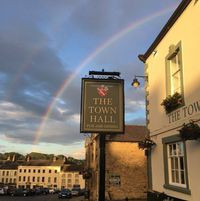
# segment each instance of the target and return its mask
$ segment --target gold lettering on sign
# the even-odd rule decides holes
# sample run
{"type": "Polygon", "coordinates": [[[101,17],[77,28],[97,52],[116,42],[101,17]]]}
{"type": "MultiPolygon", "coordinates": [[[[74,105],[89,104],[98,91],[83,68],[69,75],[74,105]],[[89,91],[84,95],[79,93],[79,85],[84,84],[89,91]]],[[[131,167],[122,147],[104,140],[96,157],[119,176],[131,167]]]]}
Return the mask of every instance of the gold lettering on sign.
{"type": "Polygon", "coordinates": [[[89,120],[90,118],[90,123],[104,123],[106,124],[111,123],[116,123],[115,120],[114,115],[118,114],[117,113],[117,107],[113,106],[113,102],[112,98],[93,98],[93,106],[89,106],[88,109],[88,111],[90,115],[89,120]]]}

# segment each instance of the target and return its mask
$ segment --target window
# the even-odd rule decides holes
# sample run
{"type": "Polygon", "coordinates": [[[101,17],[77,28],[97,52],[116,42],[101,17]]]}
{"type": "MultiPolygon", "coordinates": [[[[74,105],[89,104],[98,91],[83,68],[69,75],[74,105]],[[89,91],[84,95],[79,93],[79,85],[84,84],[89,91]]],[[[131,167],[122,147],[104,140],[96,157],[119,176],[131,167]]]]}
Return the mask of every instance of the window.
{"type": "Polygon", "coordinates": [[[49,170],[49,173],[51,173],[51,170],[49,170]]]}
{"type": "Polygon", "coordinates": [[[22,169],[19,169],[20,174],[22,171],[22,169]]]}
{"type": "Polygon", "coordinates": [[[15,171],[14,174],[15,177],[17,175],[17,171],[15,171]]]}
{"type": "Polygon", "coordinates": [[[68,174],[68,178],[71,178],[73,176],[70,174],[68,174]]]}
{"type": "Polygon", "coordinates": [[[24,173],[26,173],[26,169],[24,169],[24,173]]]}
{"type": "Polygon", "coordinates": [[[45,170],[43,168],[43,173],[45,173],[45,170]]]}
{"type": "Polygon", "coordinates": [[[33,173],[36,173],[36,171],[37,170],[33,169],[33,173]]]}
{"type": "Polygon", "coordinates": [[[21,180],[21,176],[19,176],[19,183],[21,180]]]}
{"type": "Polygon", "coordinates": [[[183,94],[183,85],[182,66],[182,56],[181,47],[181,43],[179,42],[177,46],[171,45],[169,49],[169,53],[166,58],[166,68],[167,92],[167,96],[170,95],[174,95],[177,91],[179,94],[183,94]]]}
{"type": "Polygon", "coordinates": [[[42,182],[45,182],[45,177],[42,177],[42,182]]]}
{"type": "Polygon", "coordinates": [[[2,178],[2,183],[4,183],[4,178],[2,178]]]}
{"type": "Polygon", "coordinates": [[[12,183],[12,178],[10,178],[10,183],[12,183]]]}
{"type": "Polygon", "coordinates": [[[55,176],[54,178],[54,183],[58,182],[57,181],[57,178],[55,176]]]}
{"type": "Polygon", "coordinates": [[[26,177],[24,175],[23,179],[24,183],[26,181],[26,177]]]}
{"type": "Polygon", "coordinates": [[[28,172],[31,173],[31,169],[29,169],[28,172]]]}
{"type": "Polygon", "coordinates": [[[163,144],[164,160],[165,183],[164,187],[172,190],[184,193],[189,194],[191,193],[189,189],[187,171],[186,149],[185,143],[182,141],[179,135],[174,135],[172,136],[166,137],[162,139],[163,144]]]}
{"type": "Polygon", "coordinates": [[[185,172],[185,168],[184,151],[183,142],[175,142],[177,143],[172,143],[167,145],[168,151],[168,165],[170,178],[169,176],[169,183],[180,186],[186,187],[186,183],[185,176],[186,178],[185,172]]]}
{"type": "Polygon", "coordinates": [[[8,178],[6,178],[6,183],[8,183],[8,178]]]}
{"type": "Polygon", "coordinates": [[[40,169],[38,169],[38,173],[40,173],[40,169]]]}
{"type": "Polygon", "coordinates": [[[52,182],[51,181],[51,177],[48,177],[48,183],[52,182]]]}
{"type": "Polygon", "coordinates": [[[79,184],[79,179],[75,179],[75,184],[79,184]]]}
{"type": "Polygon", "coordinates": [[[79,174],[75,174],[75,178],[79,178],[79,174]]]}
{"type": "Polygon", "coordinates": [[[28,182],[30,182],[30,176],[28,176],[27,179],[28,182]]]}
{"type": "Polygon", "coordinates": [[[13,183],[17,184],[16,183],[16,178],[14,178],[13,183]]]}
{"type": "Polygon", "coordinates": [[[40,177],[37,177],[37,182],[40,182],[40,177]]]}
{"type": "Polygon", "coordinates": [[[2,174],[2,176],[5,176],[5,171],[3,171],[2,174]]]}
{"type": "Polygon", "coordinates": [[[57,170],[55,170],[55,173],[57,173],[57,170]]]}
{"type": "Polygon", "coordinates": [[[7,171],[6,174],[6,176],[9,176],[9,171],[7,171]]]}
{"type": "Polygon", "coordinates": [[[70,179],[68,179],[68,183],[71,183],[73,181],[70,179]]]}

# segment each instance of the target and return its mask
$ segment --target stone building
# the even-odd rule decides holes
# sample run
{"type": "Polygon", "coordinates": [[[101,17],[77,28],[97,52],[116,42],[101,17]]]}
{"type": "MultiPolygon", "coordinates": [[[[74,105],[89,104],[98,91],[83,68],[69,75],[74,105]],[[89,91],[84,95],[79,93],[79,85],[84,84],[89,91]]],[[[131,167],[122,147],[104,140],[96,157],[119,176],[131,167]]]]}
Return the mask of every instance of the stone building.
{"type": "MultiPolygon", "coordinates": [[[[105,162],[105,194],[107,200],[121,200],[127,198],[129,199],[138,198],[142,199],[146,197],[147,178],[146,171],[146,157],[144,151],[138,148],[138,142],[143,141],[147,133],[146,127],[142,126],[125,126],[125,134],[120,134],[106,135],[105,154],[105,162]]],[[[99,185],[98,181],[99,173],[99,136],[94,134],[89,138],[86,139],[86,170],[84,176],[86,179],[86,186],[90,193],[90,200],[95,201],[98,199],[98,191],[99,185]]]]}
{"type": "Polygon", "coordinates": [[[83,168],[79,165],[72,164],[67,162],[66,158],[62,159],[58,159],[54,156],[53,160],[32,160],[28,155],[25,161],[21,160],[12,161],[12,160],[0,161],[0,184],[2,187],[9,186],[20,188],[34,188],[38,187],[53,188],[59,189],[66,188],[72,189],[74,185],[79,185],[81,189],[85,187],[85,182],[81,174],[83,168]]]}
{"type": "Polygon", "coordinates": [[[8,156],[7,160],[3,161],[0,161],[0,186],[3,187],[5,185],[9,186],[16,187],[17,183],[17,173],[18,165],[22,162],[20,161],[16,161],[15,155],[11,156],[8,156]]]}
{"type": "Polygon", "coordinates": [[[139,59],[145,63],[146,75],[148,76],[146,88],[148,128],[150,132],[150,139],[155,142],[156,146],[152,147],[148,155],[149,162],[148,166],[149,178],[149,200],[155,201],[159,200],[190,201],[200,201],[200,195],[199,185],[200,177],[199,171],[200,165],[200,144],[199,140],[200,132],[200,86],[199,82],[200,74],[199,48],[200,40],[200,25],[199,21],[200,13],[200,0],[182,0],[180,4],[172,15],[155,40],[149,48],[143,55],[139,55],[139,59]]]}
{"type": "Polygon", "coordinates": [[[83,179],[83,175],[80,173],[83,172],[83,167],[81,166],[69,165],[65,165],[63,166],[62,166],[59,178],[59,189],[67,188],[71,190],[74,186],[79,186],[81,190],[85,188],[85,180],[83,179]]]}

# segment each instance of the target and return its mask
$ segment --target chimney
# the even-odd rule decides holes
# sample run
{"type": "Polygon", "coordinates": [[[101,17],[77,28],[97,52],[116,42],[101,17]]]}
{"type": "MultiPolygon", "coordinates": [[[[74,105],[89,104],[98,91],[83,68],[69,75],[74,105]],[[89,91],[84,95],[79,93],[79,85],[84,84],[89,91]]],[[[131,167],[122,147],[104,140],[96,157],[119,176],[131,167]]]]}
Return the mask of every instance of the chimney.
{"type": "Polygon", "coordinates": [[[12,162],[15,162],[16,160],[16,155],[14,154],[12,158],[12,162]]]}
{"type": "Polygon", "coordinates": [[[10,161],[11,160],[11,156],[9,155],[8,154],[7,161],[10,161]]]}
{"type": "Polygon", "coordinates": [[[57,158],[55,155],[53,158],[53,162],[56,162],[57,158]]]}
{"type": "Polygon", "coordinates": [[[31,156],[29,155],[26,156],[26,161],[29,162],[30,162],[31,158],[31,156]]]}
{"type": "Polygon", "coordinates": [[[67,161],[67,157],[64,156],[63,158],[63,162],[66,163],[67,161]]]}

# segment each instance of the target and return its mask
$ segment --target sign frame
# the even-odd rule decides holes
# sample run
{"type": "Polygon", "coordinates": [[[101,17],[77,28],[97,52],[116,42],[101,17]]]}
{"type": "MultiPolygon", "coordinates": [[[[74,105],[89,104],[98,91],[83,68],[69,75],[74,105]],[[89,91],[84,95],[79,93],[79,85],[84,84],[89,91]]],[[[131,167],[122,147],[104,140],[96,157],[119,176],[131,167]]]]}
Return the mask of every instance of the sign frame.
{"type": "Polygon", "coordinates": [[[122,79],[108,79],[90,78],[82,78],[81,89],[81,99],[80,126],[80,133],[90,133],[113,134],[124,134],[125,129],[125,125],[124,110],[125,112],[124,105],[124,80],[122,79]],[[93,128],[95,129],[89,129],[85,128],[85,115],[86,111],[85,107],[86,97],[86,88],[85,84],[87,83],[100,84],[102,85],[107,84],[114,85],[118,84],[119,86],[118,98],[121,100],[119,105],[121,105],[120,112],[121,118],[119,122],[120,126],[119,125],[119,129],[112,130],[108,128],[106,129],[99,129],[93,128]],[[120,96],[121,94],[121,98],[120,96]]]}

